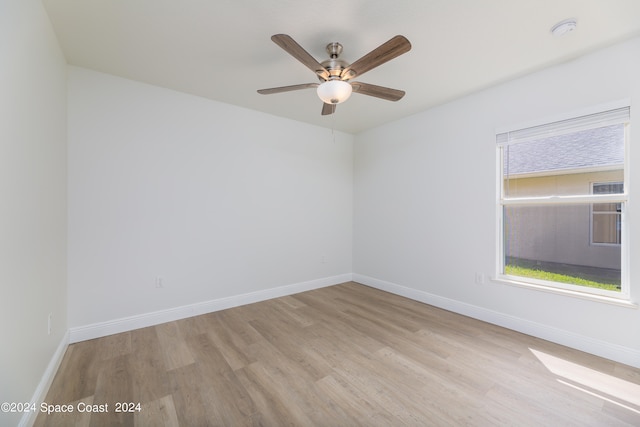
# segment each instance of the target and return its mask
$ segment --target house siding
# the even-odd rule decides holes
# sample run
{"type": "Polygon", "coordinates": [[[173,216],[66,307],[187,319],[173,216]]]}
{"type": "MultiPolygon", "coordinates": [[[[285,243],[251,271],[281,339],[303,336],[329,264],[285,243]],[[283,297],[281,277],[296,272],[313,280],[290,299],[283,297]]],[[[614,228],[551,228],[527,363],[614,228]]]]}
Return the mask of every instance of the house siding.
{"type": "MultiPolygon", "coordinates": [[[[509,207],[505,219],[511,237],[505,244],[505,256],[540,261],[589,266],[610,269],[620,269],[621,249],[619,245],[603,245],[591,243],[591,207],[587,204],[557,206],[553,205],[509,207]]],[[[600,182],[623,182],[623,170],[601,172],[581,173],[530,178],[516,178],[505,181],[505,192],[507,188],[511,197],[533,197],[537,196],[575,194],[591,194],[591,183],[600,182]]]]}

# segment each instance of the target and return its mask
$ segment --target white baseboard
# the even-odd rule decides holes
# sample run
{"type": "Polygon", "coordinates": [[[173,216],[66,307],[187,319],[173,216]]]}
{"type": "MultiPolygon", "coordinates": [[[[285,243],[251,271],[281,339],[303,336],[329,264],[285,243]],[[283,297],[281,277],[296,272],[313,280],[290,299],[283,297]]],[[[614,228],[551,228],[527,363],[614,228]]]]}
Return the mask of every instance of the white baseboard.
{"type": "Polygon", "coordinates": [[[83,326],[70,329],[70,343],[78,342],[110,335],[190,317],[266,300],[347,282],[352,280],[352,274],[348,273],[340,275],[323,278],[254,292],[167,309],[83,326]]]}
{"type": "Polygon", "coordinates": [[[640,351],[626,347],[599,340],[550,326],[498,312],[466,303],[388,282],[363,275],[354,273],[353,281],[375,288],[441,308],[450,311],[500,326],[602,357],[621,363],[635,367],[640,369],[640,351]]]}
{"type": "MultiPolygon", "coordinates": [[[[69,331],[67,331],[62,338],[47,367],[30,401],[29,402],[37,404],[38,409],[45,398],[50,386],[60,365],[69,344],[69,331]]],[[[35,422],[39,411],[32,411],[24,413],[18,425],[20,427],[32,426],[35,422]]]]}

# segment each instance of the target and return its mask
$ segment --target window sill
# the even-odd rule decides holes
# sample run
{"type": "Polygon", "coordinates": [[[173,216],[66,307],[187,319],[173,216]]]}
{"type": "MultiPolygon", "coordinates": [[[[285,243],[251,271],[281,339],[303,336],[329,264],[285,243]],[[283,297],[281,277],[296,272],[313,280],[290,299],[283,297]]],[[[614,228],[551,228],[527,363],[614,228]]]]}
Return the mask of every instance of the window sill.
{"type": "Polygon", "coordinates": [[[524,282],[517,281],[499,277],[493,277],[490,279],[494,282],[523,288],[536,290],[549,293],[566,296],[615,305],[627,308],[637,309],[639,308],[638,304],[626,299],[617,298],[564,289],[524,282]]]}

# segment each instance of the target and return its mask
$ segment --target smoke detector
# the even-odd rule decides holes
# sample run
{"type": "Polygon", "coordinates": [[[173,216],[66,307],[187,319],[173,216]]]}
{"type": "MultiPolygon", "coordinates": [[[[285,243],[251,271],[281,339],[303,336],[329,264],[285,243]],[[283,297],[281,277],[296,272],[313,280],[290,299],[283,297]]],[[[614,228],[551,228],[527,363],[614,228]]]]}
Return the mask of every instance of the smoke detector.
{"type": "Polygon", "coordinates": [[[551,29],[551,33],[556,37],[560,37],[565,35],[573,31],[577,28],[577,21],[574,19],[566,19],[554,25],[551,29]]]}

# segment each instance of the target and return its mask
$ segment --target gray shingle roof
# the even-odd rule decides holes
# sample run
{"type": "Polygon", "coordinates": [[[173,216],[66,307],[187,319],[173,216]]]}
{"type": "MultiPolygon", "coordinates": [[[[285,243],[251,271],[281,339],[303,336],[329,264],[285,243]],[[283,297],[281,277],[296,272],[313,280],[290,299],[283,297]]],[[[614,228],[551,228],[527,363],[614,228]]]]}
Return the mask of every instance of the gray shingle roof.
{"type": "Polygon", "coordinates": [[[510,145],[505,148],[505,174],[512,175],[535,173],[566,171],[578,169],[620,166],[624,163],[624,124],[615,125],[597,128],[510,145]]]}

